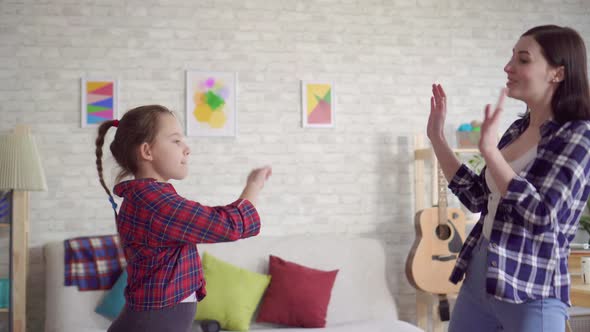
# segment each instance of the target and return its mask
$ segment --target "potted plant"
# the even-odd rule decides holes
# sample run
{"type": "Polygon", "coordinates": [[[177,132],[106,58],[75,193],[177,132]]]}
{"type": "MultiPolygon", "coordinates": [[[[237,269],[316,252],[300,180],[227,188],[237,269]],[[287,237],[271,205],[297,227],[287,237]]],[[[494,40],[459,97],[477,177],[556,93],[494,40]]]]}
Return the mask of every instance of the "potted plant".
{"type": "MultiPolygon", "coordinates": [[[[580,227],[583,228],[590,236],[590,215],[584,213],[580,219],[580,227]]],[[[589,210],[590,210],[590,201],[589,199],[586,203],[586,209],[589,210]]],[[[590,244],[590,238],[588,241],[588,244],[590,244]]]]}
{"type": "Polygon", "coordinates": [[[473,154],[469,160],[467,162],[470,167],[478,174],[480,173],[485,165],[485,161],[481,155],[479,154],[473,154]]]}
{"type": "MultiPolygon", "coordinates": [[[[470,153],[462,155],[457,154],[458,158],[462,159],[471,170],[478,174],[480,173],[485,165],[485,161],[483,157],[478,153],[470,153]],[[464,158],[468,157],[468,159],[464,158]]],[[[475,223],[480,219],[481,213],[474,213],[468,210],[465,206],[461,204],[460,208],[465,214],[467,221],[468,226],[467,227],[467,232],[469,232],[475,223]]]]}

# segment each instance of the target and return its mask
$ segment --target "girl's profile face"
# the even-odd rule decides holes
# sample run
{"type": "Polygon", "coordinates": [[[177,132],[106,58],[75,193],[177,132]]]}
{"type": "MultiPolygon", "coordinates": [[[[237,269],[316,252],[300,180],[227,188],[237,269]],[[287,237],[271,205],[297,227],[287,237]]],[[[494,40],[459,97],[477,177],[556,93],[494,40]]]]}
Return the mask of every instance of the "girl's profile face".
{"type": "Polygon", "coordinates": [[[152,144],[150,145],[153,157],[151,161],[153,167],[156,172],[161,178],[156,180],[167,181],[171,179],[180,180],[186,177],[188,173],[188,164],[190,149],[186,143],[184,134],[176,118],[171,114],[160,115],[158,119],[158,132],[152,144]]]}

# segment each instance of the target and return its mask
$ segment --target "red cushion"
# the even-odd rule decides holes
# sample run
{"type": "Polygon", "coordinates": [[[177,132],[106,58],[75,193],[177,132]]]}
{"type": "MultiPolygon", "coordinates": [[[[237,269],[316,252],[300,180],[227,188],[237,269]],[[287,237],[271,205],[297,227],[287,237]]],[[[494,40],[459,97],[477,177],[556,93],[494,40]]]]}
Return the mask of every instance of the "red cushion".
{"type": "Polygon", "coordinates": [[[325,327],[327,311],[331,293],[338,270],[330,271],[323,271],[307,267],[270,255],[269,272],[272,277],[270,284],[264,296],[256,322],[265,322],[281,324],[291,326],[311,328],[325,327]]]}

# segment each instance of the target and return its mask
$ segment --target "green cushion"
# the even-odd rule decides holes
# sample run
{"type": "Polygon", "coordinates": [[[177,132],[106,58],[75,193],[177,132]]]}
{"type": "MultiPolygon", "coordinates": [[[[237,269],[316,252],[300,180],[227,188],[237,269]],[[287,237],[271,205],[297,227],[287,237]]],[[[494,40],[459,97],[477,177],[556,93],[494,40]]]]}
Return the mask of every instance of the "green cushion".
{"type": "Polygon", "coordinates": [[[124,291],[127,284],[127,273],[125,269],[116,282],[112,287],[105,295],[101,301],[95,309],[95,312],[104,316],[111,319],[115,319],[119,314],[122,310],[125,304],[124,291]]]}
{"type": "Polygon", "coordinates": [[[223,329],[234,331],[248,331],[254,313],[262,297],[270,282],[271,276],[248,271],[223,261],[205,252],[203,256],[203,262],[204,276],[206,283],[207,296],[198,304],[197,308],[196,319],[201,320],[209,319],[218,321],[223,329]]]}

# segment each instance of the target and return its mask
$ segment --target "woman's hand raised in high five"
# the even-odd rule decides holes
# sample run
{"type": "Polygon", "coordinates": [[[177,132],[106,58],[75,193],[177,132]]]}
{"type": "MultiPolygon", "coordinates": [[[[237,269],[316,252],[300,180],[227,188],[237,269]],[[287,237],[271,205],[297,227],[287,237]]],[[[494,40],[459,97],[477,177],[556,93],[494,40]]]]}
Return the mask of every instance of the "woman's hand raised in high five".
{"type": "Polygon", "coordinates": [[[427,131],[427,135],[431,142],[438,142],[444,140],[444,127],[446,116],[447,109],[446,104],[446,95],[441,85],[439,84],[432,84],[432,92],[433,94],[430,99],[431,108],[430,109],[430,115],[428,120],[427,131]]]}
{"type": "Polygon", "coordinates": [[[446,94],[440,84],[432,84],[432,95],[430,99],[431,108],[427,126],[427,135],[431,142],[438,161],[446,179],[450,182],[452,178],[459,168],[461,164],[452,150],[447,143],[444,134],[444,130],[447,108],[446,94]]]}
{"type": "Polygon", "coordinates": [[[492,112],[492,106],[489,104],[486,105],[484,115],[484,120],[481,127],[481,134],[478,147],[481,153],[484,158],[488,157],[492,151],[497,150],[499,118],[502,112],[505,98],[507,93],[506,89],[502,89],[498,102],[494,110],[492,112]]]}

